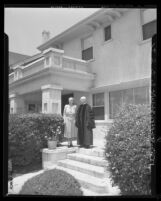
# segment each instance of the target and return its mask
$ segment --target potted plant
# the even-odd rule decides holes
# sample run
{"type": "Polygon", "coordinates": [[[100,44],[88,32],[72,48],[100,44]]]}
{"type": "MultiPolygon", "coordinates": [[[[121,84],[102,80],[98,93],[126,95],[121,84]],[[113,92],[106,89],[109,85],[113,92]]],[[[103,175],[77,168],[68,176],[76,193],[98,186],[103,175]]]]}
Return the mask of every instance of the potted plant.
{"type": "Polygon", "coordinates": [[[54,137],[48,138],[48,143],[47,141],[48,145],[48,148],[51,149],[56,149],[57,145],[57,140],[55,136],[54,137]]]}
{"type": "Polygon", "coordinates": [[[47,135],[45,137],[47,140],[48,148],[51,149],[56,149],[58,142],[57,141],[58,139],[58,135],[61,133],[61,129],[59,125],[55,128],[57,129],[55,129],[51,126],[49,126],[49,128],[47,132],[47,135]]]}

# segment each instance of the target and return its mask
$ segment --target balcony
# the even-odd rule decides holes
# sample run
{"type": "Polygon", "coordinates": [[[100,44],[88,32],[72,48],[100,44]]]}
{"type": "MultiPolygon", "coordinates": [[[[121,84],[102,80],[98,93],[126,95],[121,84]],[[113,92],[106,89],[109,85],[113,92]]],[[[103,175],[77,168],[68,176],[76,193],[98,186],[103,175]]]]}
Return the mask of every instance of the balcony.
{"type": "Polygon", "coordinates": [[[17,80],[21,79],[25,77],[30,76],[45,70],[46,68],[50,68],[66,72],[71,72],[76,73],[80,75],[82,74],[82,75],[86,74],[87,75],[93,75],[90,70],[90,67],[88,62],[84,60],[78,59],[64,55],[64,50],[57,49],[53,48],[49,48],[49,49],[44,51],[43,54],[43,58],[41,58],[25,66],[17,66],[17,68],[15,68],[14,72],[9,75],[9,83],[11,83],[17,80]]]}

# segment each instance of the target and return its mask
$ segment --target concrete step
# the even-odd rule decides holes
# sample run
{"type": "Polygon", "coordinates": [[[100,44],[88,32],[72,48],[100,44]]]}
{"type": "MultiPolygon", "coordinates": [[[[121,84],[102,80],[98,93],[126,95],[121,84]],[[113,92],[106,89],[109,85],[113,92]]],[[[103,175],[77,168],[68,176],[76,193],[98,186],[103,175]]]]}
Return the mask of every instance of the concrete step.
{"type": "Polygon", "coordinates": [[[81,189],[83,192],[83,196],[107,196],[110,194],[106,193],[98,193],[85,188],[81,188],[81,189]]]}
{"type": "Polygon", "coordinates": [[[111,189],[110,185],[112,184],[108,183],[108,178],[107,180],[105,179],[101,179],[90,175],[84,174],[86,173],[79,172],[75,170],[70,169],[60,166],[55,167],[61,170],[63,170],[68,173],[75,177],[76,180],[80,183],[81,187],[87,190],[87,194],[91,193],[91,195],[105,194],[109,194],[110,192],[109,190],[111,189]]]}
{"type": "Polygon", "coordinates": [[[107,161],[102,157],[94,156],[86,155],[78,153],[71,153],[73,154],[68,154],[67,157],[69,159],[78,161],[86,163],[93,165],[105,167],[109,166],[108,165],[107,161]]]}
{"type": "Polygon", "coordinates": [[[82,154],[92,156],[101,157],[105,157],[104,150],[105,149],[95,148],[87,149],[83,148],[79,148],[79,150],[78,148],[76,152],[82,154]]]}
{"type": "Polygon", "coordinates": [[[89,164],[77,161],[76,161],[69,159],[64,159],[66,160],[62,160],[58,161],[58,166],[60,166],[74,170],[78,171],[79,172],[86,173],[86,174],[100,178],[103,178],[105,175],[105,169],[104,167],[96,166],[89,164]]]}

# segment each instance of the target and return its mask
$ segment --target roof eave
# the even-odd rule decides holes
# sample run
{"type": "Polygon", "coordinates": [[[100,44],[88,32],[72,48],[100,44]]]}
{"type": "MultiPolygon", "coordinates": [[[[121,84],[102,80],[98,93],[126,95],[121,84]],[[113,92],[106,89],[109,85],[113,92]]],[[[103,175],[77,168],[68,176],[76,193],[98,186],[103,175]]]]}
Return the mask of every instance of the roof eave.
{"type": "Polygon", "coordinates": [[[52,38],[45,43],[40,45],[40,46],[37,47],[37,49],[41,51],[43,50],[50,45],[50,44],[64,36],[68,33],[72,32],[73,30],[77,28],[81,25],[84,25],[90,23],[91,20],[97,16],[98,16],[109,11],[113,10],[112,8],[108,8],[108,10],[103,8],[103,10],[101,7],[101,9],[91,15],[77,23],[72,26],[64,31],[64,32],[61,33],[52,38]]]}

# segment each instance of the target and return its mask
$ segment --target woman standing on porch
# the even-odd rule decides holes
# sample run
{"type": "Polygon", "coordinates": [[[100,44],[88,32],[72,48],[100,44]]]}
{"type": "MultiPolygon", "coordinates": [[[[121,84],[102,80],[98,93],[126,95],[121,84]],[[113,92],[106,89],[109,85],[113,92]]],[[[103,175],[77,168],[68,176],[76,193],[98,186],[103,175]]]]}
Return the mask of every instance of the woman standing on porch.
{"type": "Polygon", "coordinates": [[[63,116],[64,118],[65,127],[64,134],[64,138],[65,136],[68,140],[68,147],[72,147],[73,146],[72,143],[72,139],[75,138],[76,138],[77,130],[76,125],[75,127],[75,123],[76,107],[78,106],[74,105],[74,99],[75,98],[71,97],[67,100],[69,100],[69,104],[67,105],[65,105],[64,110],[63,116]]]}

